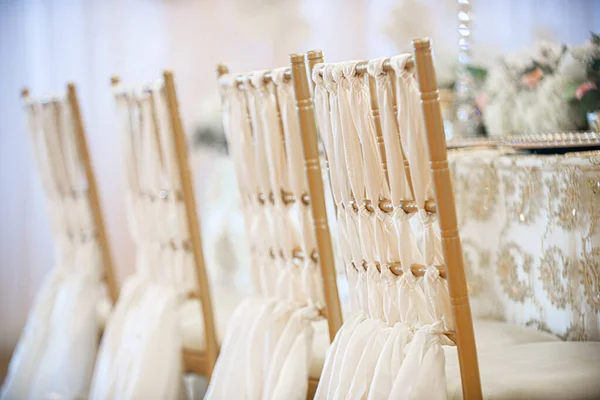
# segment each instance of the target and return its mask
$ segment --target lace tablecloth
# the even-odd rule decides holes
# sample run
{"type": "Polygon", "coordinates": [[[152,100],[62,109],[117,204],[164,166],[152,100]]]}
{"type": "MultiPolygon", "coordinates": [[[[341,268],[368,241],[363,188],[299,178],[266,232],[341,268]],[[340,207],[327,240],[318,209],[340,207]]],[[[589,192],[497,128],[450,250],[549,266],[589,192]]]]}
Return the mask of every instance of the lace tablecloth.
{"type": "Polygon", "coordinates": [[[549,331],[567,340],[600,340],[600,151],[562,155],[539,155],[516,153],[498,150],[456,150],[449,154],[472,306],[475,315],[496,317],[515,323],[549,331]]]}

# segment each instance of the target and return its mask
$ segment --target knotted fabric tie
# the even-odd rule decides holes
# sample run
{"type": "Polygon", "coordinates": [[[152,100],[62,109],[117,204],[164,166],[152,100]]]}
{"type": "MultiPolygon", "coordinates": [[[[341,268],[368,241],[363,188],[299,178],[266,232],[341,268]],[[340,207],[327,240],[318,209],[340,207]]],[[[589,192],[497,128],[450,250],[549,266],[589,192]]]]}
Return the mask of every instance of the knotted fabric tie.
{"type": "Polygon", "coordinates": [[[443,334],[443,325],[440,320],[432,324],[421,327],[415,334],[408,346],[408,351],[393,385],[389,398],[398,399],[438,399],[442,400],[447,398],[445,368],[445,355],[441,346],[454,344],[443,334]]]}

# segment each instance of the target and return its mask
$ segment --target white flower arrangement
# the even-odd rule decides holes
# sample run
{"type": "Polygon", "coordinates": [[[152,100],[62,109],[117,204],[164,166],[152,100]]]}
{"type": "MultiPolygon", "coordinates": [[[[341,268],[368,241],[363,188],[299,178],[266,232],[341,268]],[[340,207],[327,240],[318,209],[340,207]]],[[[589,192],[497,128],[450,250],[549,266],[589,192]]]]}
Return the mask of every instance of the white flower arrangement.
{"type": "Polygon", "coordinates": [[[200,124],[195,130],[192,138],[192,142],[195,148],[208,148],[220,152],[227,153],[227,144],[223,128],[221,116],[221,104],[218,97],[214,97],[205,100],[201,103],[199,111],[200,119],[200,124]]]}
{"type": "Polygon", "coordinates": [[[483,111],[484,122],[489,136],[500,136],[514,134],[559,132],[567,132],[579,130],[585,123],[581,113],[565,98],[564,94],[571,82],[585,75],[584,65],[574,57],[572,49],[556,43],[540,42],[534,49],[509,56],[500,63],[489,70],[482,94],[484,98],[478,102],[483,111]]]}

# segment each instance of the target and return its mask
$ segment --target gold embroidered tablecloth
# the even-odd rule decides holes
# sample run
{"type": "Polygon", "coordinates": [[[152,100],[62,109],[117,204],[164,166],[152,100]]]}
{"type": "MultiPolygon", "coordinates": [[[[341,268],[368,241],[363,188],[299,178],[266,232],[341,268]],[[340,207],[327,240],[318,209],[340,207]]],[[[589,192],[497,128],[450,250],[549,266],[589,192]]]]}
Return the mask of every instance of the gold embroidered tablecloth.
{"type": "Polygon", "coordinates": [[[600,151],[565,155],[536,155],[497,150],[457,150],[449,153],[461,235],[469,283],[471,302],[475,315],[499,317],[507,321],[549,331],[567,340],[600,340],[600,151]]]}

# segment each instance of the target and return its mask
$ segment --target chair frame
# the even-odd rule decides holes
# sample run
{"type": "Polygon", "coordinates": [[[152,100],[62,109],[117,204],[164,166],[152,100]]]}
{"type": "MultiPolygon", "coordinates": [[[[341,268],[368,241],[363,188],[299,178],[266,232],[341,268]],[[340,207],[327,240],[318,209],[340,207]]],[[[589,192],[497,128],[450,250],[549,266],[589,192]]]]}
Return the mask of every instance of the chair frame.
{"type": "MultiPolygon", "coordinates": [[[[413,61],[416,68],[423,112],[435,192],[435,203],[426,204],[425,208],[430,212],[437,212],[440,226],[446,275],[455,323],[455,332],[444,333],[456,343],[458,352],[463,394],[465,399],[482,399],[482,394],[476,348],[460,239],[458,231],[455,204],[447,158],[446,146],[435,71],[432,56],[431,41],[427,38],[413,40],[413,61]]],[[[306,70],[307,61],[311,70],[315,63],[300,53],[290,55],[298,111],[305,152],[307,173],[314,175],[314,161],[317,139],[317,132],[310,88],[306,70]]],[[[374,90],[371,90],[371,110],[375,123],[383,169],[387,171],[385,149],[380,135],[379,113],[374,90]]],[[[324,204],[321,182],[311,186],[311,196],[314,211],[314,204],[324,204]]],[[[387,208],[386,204],[379,204],[382,209],[387,208]]],[[[391,268],[394,273],[402,271],[391,268]]],[[[410,167],[405,163],[405,169],[410,167]]]]}
{"type": "Polygon", "coordinates": [[[463,395],[465,399],[482,399],[482,392],[472,318],[469,301],[467,284],[461,243],[458,230],[456,209],[454,196],[448,163],[445,137],[435,68],[433,62],[431,42],[429,38],[415,39],[412,43],[420,92],[431,167],[444,256],[448,271],[448,282],[449,290],[456,329],[456,340],[461,376],[463,395]]]}
{"type": "MultiPolygon", "coordinates": [[[[327,314],[330,337],[332,343],[342,323],[341,307],[338,293],[333,248],[328,223],[324,190],[323,177],[320,164],[318,145],[317,129],[308,77],[315,65],[323,61],[323,53],[319,49],[307,53],[305,63],[305,55],[300,53],[290,55],[292,76],[304,152],[305,165],[311,202],[310,202],[314,221],[324,285],[324,292],[328,308],[327,314]],[[330,301],[333,307],[329,308],[330,301]]],[[[309,386],[306,398],[313,399],[319,383],[319,378],[309,376],[309,386]]]]}
{"type": "MultiPolygon", "coordinates": [[[[106,283],[107,288],[110,299],[113,305],[116,304],[119,294],[119,287],[117,279],[111,250],[106,229],[95,174],[93,168],[88,145],[79,102],[76,87],[74,83],[68,83],[66,100],[71,110],[74,129],[75,144],[77,149],[87,182],[87,195],[90,206],[91,214],[97,240],[102,261],[104,277],[103,278],[106,283]]],[[[22,98],[27,102],[32,102],[28,88],[23,88],[21,94],[22,98]]],[[[54,102],[51,98],[48,102],[54,102]]]]}
{"type": "MultiPolygon", "coordinates": [[[[188,294],[188,298],[200,299],[204,323],[205,343],[205,349],[202,353],[183,348],[183,355],[184,371],[198,374],[210,380],[219,352],[219,345],[216,330],[209,282],[202,247],[202,241],[200,231],[200,224],[196,208],[196,203],[188,157],[188,147],[181,119],[174,79],[172,71],[163,72],[163,89],[165,93],[170,123],[176,155],[176,161],[181,184],[182,198],[186,212],[186,223],[189,234],[197,279],[198,291],[188,294]]],[[[119,77],[115,76],[111,80],[112,85],[116,87],[120,82],[119,77]]]]}

